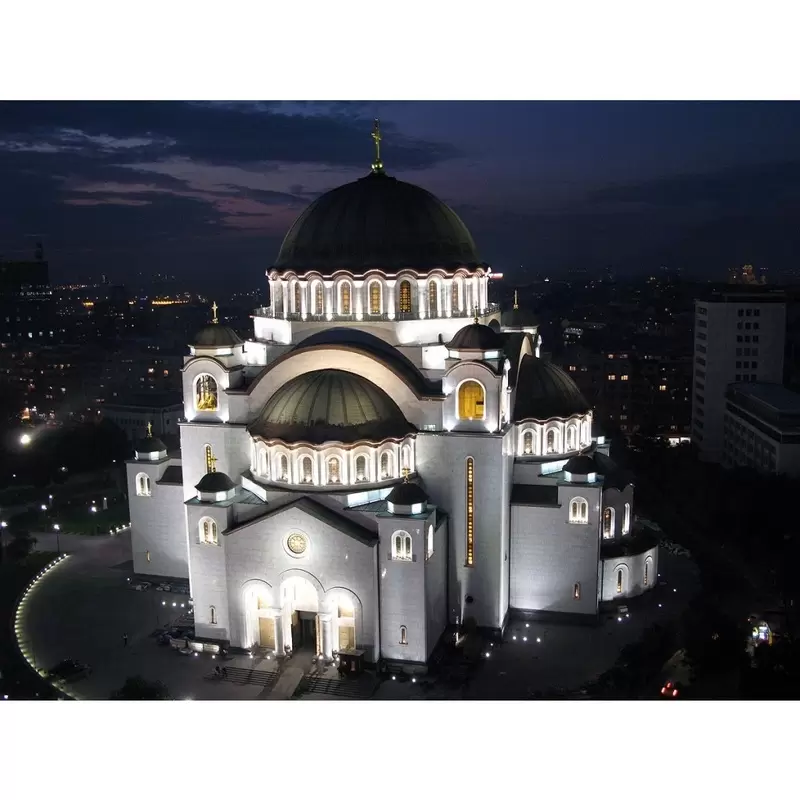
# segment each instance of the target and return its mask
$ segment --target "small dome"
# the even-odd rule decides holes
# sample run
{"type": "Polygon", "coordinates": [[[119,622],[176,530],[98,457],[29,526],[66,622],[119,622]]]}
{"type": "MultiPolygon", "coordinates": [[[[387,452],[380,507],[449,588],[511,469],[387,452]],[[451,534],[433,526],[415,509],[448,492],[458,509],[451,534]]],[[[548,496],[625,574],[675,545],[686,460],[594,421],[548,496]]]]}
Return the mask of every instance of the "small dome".
{"type": "Polygon", "coordinates": [[[453,210],[424,189],[388,176],[380,171],[334,189],[317,198],[299,217],[286,235],[274,266],[278,269],[333,271],[340,268],[355,270],[374,268],[391,271],[406,267],[417,269],[437,267],[476,266],[481,263],[473,240],[465,225],[453,210]]]}
{"type": "Polygon", "coordinates": [[[510,310],[503,311],[501,315],[501,326],[504,328],[510,328],[514,329],[525,328],[538,327],[539,322],[536,314],[528,309],[514,308],[510,310]]]}
{"type": "Polygon", "coordinates": [[[574,415],[587,413],[591,408],[573,380],[562,370],[550,362],[529,354],[523,357],[516,385],[516,397],[513,417],[514,421],[529,419],[545,420],[553,418],[567,418],[574,415]]]}
{"type": "Polygon", "coordinates": [[[231,347],[243,344],[242,340],[234,330],[227,326],[221,325],[217,323],[213,323],[206,326],[198,332],[193,343],[195,347],[231,347]]]}
{"type": "Polygon", "coordinates": [[[427,494],[422,487],[415,483],[407,482],[403,482],[394,487],[387,497],[387,502],[397,506],[410,506],[427,503],[429,499],[427,494]]]}
{"type": "Polygon", "coordinates": [[[291,442],[298,441],[320,444],[331,441],[350,443],[362,440],[380,441],[392,437],[402,437],[415,430],[391,398],[381,389],[362,376],[339,370],[329,369],[310,372],[298,376],[284,385],[268,400],[260,417],[251,427],[251,433],[267,439],[278,439],[291,442]]]}
{"type": "Polygon", "coordinates": [[[212,472],[204,475],[195,487],[198,492],[211,493],[226,492],[235,488],[235,484],[225,473],[219,472],[212,472]]]}
{"type": "Polygon", "coordinates": [[[497,331],[487,325],[474,323],[460,329],[446,346],[450,350],[480,350],[484,351],[501,350],[504,345],[504,339],[497,331]]]}
{"type": "Polygon", "coordinates": [[[584,455],[578,455],[570,458],[563,467],[563,471],[576,475],[588,475],[599,471],[596,464],[591,457],[584,455]]]}
{"type": "Polygon", "coordinates": [[[135,446],[136,452],[145,454],[149,454],[163,452],[167,450],[166,446],[158,437],[147,437],[137,442],[135,446]]]}

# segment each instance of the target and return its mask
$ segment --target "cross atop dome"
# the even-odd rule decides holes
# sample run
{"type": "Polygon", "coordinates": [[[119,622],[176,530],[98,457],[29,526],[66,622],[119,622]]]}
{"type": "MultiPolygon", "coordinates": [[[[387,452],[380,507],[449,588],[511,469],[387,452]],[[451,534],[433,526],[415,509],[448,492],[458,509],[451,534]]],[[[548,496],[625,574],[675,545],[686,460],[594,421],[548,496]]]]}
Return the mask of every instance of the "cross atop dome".
{"type": "Polygon", "coordinates": [[[372,173],[377,174],[383,174],[384,170],[380,154],[380,142],[382,141],[382,137],[380,129],[380,123],[378,119],[375,119],[371,135],[373,139],[375,147],[375,158],[371,166],[372,173]]]}
{"type": "Polygon", "coordinates": [[[152,423],[148,420],[147,427],[147,438],[152,438],[152,423]]]}
{"type": "Polygon", "coordinates": [[[217,315],[218,307],[215,301],[214,300],[211,307],[213,316],[212,321],[214,324],[218,324],[218,319],[217,315]]]}
{"type": "Polygon", "coordinates": [[[513,308],[514,310],[518,310],[519,306],[518,305],[518,290],[515,289],[514,294],[514,299],[513,308]]]}

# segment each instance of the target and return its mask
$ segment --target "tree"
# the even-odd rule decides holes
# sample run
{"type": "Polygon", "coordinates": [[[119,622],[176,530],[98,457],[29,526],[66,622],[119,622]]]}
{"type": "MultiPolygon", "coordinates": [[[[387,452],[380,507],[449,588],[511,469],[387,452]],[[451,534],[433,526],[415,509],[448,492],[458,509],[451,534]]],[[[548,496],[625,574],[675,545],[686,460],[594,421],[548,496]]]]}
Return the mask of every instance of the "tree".
{"type": "Polygon", "coordinates": [[[10,541],[5,548],[7,558],[11,561],[20,561],[25,559],[32,551],[36,543],[36,539],[30,536],[29,531],[23,529],[14,531],[10,541]]]}
{"type": "Polygon", "coordinates": [[[170,700],[172,699],[166,686],[159,681],[147,681],[143,677],[137,676],[129,677],[121,688],[110,695],[110,700],[170,700]]]}

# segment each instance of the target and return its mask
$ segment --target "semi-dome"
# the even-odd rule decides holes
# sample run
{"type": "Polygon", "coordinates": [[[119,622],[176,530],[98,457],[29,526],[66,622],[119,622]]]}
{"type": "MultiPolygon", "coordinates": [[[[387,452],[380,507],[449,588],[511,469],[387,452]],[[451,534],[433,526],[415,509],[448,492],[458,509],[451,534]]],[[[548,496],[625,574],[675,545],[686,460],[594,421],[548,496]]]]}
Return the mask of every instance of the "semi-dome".
{"type": "Polygon", "coordinates": [[[299,217],[286,235],[274,267],[302,271],[312,269],[328,272],[338,269],[363,270],[371,268],[395,270],[405,267],[420,269],[437,267],[478,266],[481,262],[470,232],[455,212],[426,190],[386,175],[380,170],[330,191],[315,200],[299,217]]]}
{"type": "Polygon", "coordinates": [[[215,323],[211,323],[198,332],[193,343],[195,347],[232,347],[237,345],[241,345],[243,341],[235,331],[229,327],[215,323]]]}
{"type": "Polygon", "coordinates": [[[554,418],[566,418],[573,415],[588,413],[590,406],[572,379],[562,370],[550,362],[529,354],[523,357],[516,385],[516,397],[513,417],[515,421],[530,419],[544,420],[554,418]]]}
{"type": "Polygon", "coordinates": [[[415,430],[391,398],[382,390],[365,378],[355,374],[335,369],[327,369],[302,374],[282,386],[267,402],[260,417],[251,427],[251,433],[267,439],[280,439],[284,441],[299,441],[320,444],[331,441],[350,443],[362,440],[380,441],[392,437],[402,437],[415,430]]]}
{"type": "Polygon", "coordinates": [[[489,351],[502,349],[505,343],[503,338],[494,328],[477,322],[460,329],[446,346],[450,350],[476,350],[489,351]]]}
{"type": "Polygon", "coordinates": [[[136,453],[149,454],[164,452],[167,450],[166,446],[159,438],[150,436],[138,441],[135,446],[136,453]]]}
{"type": "Polygon", "coordinates": [[[578,455],[570,458],[563,467],[564,471],[576,475],[589,475],[599,471],[593,459],[586,455],[578,455]]]}
{"type": "Polygon", "coordinates": [[[222,472],[210,472],[203,476],[195,487],[198,492],[211,494],[210,493],[226,492],[235,488],[235,484],[228,475],[222,472]]]}
{"type": "Polygon", "coordinates": [[[423,488],[417,484],[410,482],[404,482],[395,486],[386,498],[387,502],[391,503],[396,506],[410,506],[427,503],[429,498],[427,494],[423,488]]]}
{"type": "Polygon", "coordinates": [[[536,314],[532,311],[516,307],[502,312],[500,321],[503,328],[508,328],[515,329],[537,327],[539,323],[536,314]]]}

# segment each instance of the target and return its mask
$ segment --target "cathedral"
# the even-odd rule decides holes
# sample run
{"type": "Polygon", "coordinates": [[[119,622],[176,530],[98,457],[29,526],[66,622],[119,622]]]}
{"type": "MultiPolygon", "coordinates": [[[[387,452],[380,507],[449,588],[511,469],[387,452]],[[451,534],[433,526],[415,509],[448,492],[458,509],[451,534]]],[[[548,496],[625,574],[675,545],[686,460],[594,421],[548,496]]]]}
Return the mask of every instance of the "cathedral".
{"type": "Polygon", "coordinates": [[[216,319],[196,335],[183,366],[184,415],[180,425],[180,453],[172,453],[152,435],[138,443],[127,467],[134,570],[139,575],[189,578],[197,641],[238,648],[263,648],[278,655],[306,649],[327,660],[347,651],[413,669],[424,667],[446,628],[467,624],[502,632],[512,614],[541,613],[596,619],[602,603],[637,596],[657,585],[658,547],[638,530],[633,511],[633,486],[610,458],[607,443],[593,429],[592,411],[569,375],[540,356],[541,340],[536,320],[515,304],[504,312],[489,300],[492,268],[480,259],[471,235],[456,213],[426,190],[386,175],[380,156],[380,130],[375,125],[375,159],[367,176],[321,195],[296,219],[268,273],[270,306],[254,309],[252,337],[245,340],[216,319]]]}

